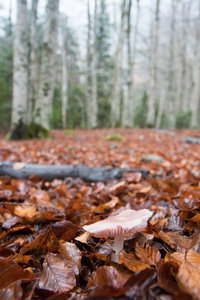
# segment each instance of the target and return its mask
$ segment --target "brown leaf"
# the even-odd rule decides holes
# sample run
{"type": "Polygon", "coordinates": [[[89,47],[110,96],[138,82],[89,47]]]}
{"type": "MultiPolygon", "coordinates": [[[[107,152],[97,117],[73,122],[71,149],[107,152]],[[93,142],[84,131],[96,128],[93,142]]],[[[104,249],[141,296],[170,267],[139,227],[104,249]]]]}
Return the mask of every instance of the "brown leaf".
{"type": "Polygon", "coordinates": [[[80,241],[82,243],[87,243],[87,241],[90,235],[89,232],[86,232],[84,233],[79,236],[75,238],[75,240],[80,241]]]}
{"type": "Polygon", "coordinates": [[[176,276],[176,279],[178,283],[180,290],[192,296],[193,299],[200,299],[200,269],[195,266],[186,260],[184,260],[184,261],[181,265],[176,276]]]}
{"type": "Polygon", "coordinates": [[[20,217],[27,218],[25,217],[31,218],[37,215],[38,215],[38,214],[37,210],[35,206],[18,205],[17,205],[14,210],[14,214],[20,217]]]}
{"type": "Polygon", "coordinates": [[[102,204],[92,209],[92,212],[101,213],[103,213],[105,210],[110,209],[115,207],[119,201],[120,200],[116,197],[113,197],[112,200],[109,201],[104,204],[102,204]]]}
{"type": "Polygon", "coordinates": [[[28,271],[29,270],[23,270],[23,268],[10,259],[8,258],[4,259],[0,259],[0,289],[6,288],[11,284],[21,279],[22,280],[30,281],[34,280],[37,276],[33,273],[28,271]]]}
{"type": "Polygon", "coordinates": [[[149,268],[149,264],[142,262],[138,259],[134,253],[126,253],[123,249],[119,254],[119,264],[123,264],[125,267],[134,272],[137,272],[143,270],[147,268],[149,268]]]}
{"type": "Polygon", "coordinates": [[[180,252],[167,253],[165,256],[165,261],[174,261],[180,265],[185,261],[185,254],[186,256],[186,260],[192,264],[200,269],[200,256],[197,252],[190,250],[186,253],[188,254],[180,252]]]}
{"type": "Polygon", "coordinates": [[[145,248],[142,247],[138,244],[140,243],[136,243],[135,249],[135,253],[137,257],[141,259],[144,263],[149,264],[150,266],[154,265],[155,267],[160,260],[161,259],[161,255],[158,249],[154,247],[151,247],[147,245],[146,244],[145,248]]]}
{"type": "Polygon", "coordinates": [[[44,261],[43,265],[43,269],[41,278],[39,282],[39,287],[40,289],[44,289],[56,292],[66,292],[71,290],[76,284],[76,279],[73,267],[74,265],[73,263],[63,258],[60,254],[56,254],[48,253],[44,261]]]}
{"type": "Polygon", "coordinates": [[[173,261],[169,262],[166,262],[161,264],[158,269],[158,283],[160,287],[161,287],[168,292],[174,295],[178,294],[180,291],[177,283],[174,277],[174,274],[176,274],[178,269],[178,264],[173,261]]]}
{"type": "MultiPolygon", "coordinates": [[[[81,271],[81,264],[82,254],[81,252],[75,244],[67,242],[66,243],[62,243],[60,242],[59,252],[68,260],[70,260],[75,263],[75,264],[78,268],[79,271],[81,271]]],[[[78,275],[77,273],[76,275],[78,275]]]]}
{"type": "Polygon", "coordinates": [[[54,252],[58,251],[59,246],[59,242],[54,233],[50,230],[49,230],[45,233],[41,234],[33,241],[32,242],[25,245],[21,248],[20,253],[22,255],[30,251],[32,252],[35,251],[41,254],[45,254],[48,252],[54,252]]]}
{"type": "Polygon", "coordinates": [[[130,278],[130,274],[125,271],[123,272],[119,272],[115,267],[111,266],[102,266],[97,269],[97,271],[93,272],[91,278],[90,282],[88,283],[87,288],[88,289],[95,286],[101,287],[108,286],[116,288],[122,288],[126,281],[130,278]]]}
{"type": "Polygon", "coordinates": [[[18,300],[22,299],[23,291],[21,285],[21,280],[18,280],[6,288],[1,289],[0,292],[0,299],[3,300],[13,300],[17,299],[18,300]]]}

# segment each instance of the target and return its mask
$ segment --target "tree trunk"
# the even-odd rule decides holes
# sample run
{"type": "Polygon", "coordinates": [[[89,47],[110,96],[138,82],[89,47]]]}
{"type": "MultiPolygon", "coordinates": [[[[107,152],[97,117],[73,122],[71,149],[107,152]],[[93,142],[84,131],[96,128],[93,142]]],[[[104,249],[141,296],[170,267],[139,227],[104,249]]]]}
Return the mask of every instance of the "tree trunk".
{"type": "Polygon", "coordinates": [[[73,178],[82,177],[86,181],[92,181],[96,182],[100,181],[105,182],[114,179],[118,179],[122,177],[124,173],[136,172],[140,172],[144,178],[149,176],[149,170],[134,169],[118,168],[96,167],[89,167],[82,165],[46,165],[28,164],[8,162],[0,162],[0,176],[4,176],[7,175],[13,178],[19,178],[28,179],[32,175],[36,175],[47,180],[51,181],[55,179],[63,179],[67,177],[75,177],[73,178]]]}
{"type": "Polygon", "coordinates": [[[11,132],[10,139],[21,139],[25,137],[25,126],[27,123],[27,106],[28,84],[28,42],[27,19],[27,0],[17,0],[17,19],[16,23],[14,43],[13,66],[13,90],[12,111],[11,128],[11,132]]]}
{"type": "Polygon", "coordinates": [[[169,128],[174,129],[176,125],[176,121],[175,98],[175,69],[174,71],[175,65],[175,34],[176,20],[176,16],[177,4],[179,0],[172,0],[172,12],[170,30],[170,39],[169,52],[170,50],[169,57],[169,64],[168,83],[168,88],[167,92],[168,98],[167,96],[168,106],[169,124],[169,128]]]}
{"type": "Polygon", "coordinates": [[[135,27],[134,25],[133,43],[133,49],[131,65],[132,69],[132,78],[131,76],[132,82],[130,87],[131,89],[131,96],[132,118],[133,126],[134,124],[134,113],[136,106],[135,100],[134,98],[135,82],[134,78],[135,80],[136,67],[135,69],[136,63],[137,52],[138,38],[138,31],[140,15],[140,0],[137,0],[136,16],[135,27]]]}
{"type": "Polygon", "coordinates": [[[121,21],[119,35],[118,43],[116,51],[115,59],[114,74],[114,86],[113,97],[111,105],[111,121],[112,127],[115,127],[120,125],[120,112],[121,84],[121,75],[122,57],[123,41],[124,17],[125,19],[126,0],[122,0],[121,11],[121,21]]]}
{"type": "Polygon", "coordinates": [[[54,92],[55,82],[55,58],[57,43],[57,26],[58,16],[59,0],[55,1],[56,0],[48,0],[46,8],[46,17],[44,35],[42,49],[42,63],[40,77],[40,84],[38,93],[38,97],[36,101],[34,121],[36,125],[39,129],[39,135],[43,135],[47,134],[50,127],[50,117],[52,110],[52,104],[54,92]]]}
{"type": "Polygon", "coordinates": [[[126,53],[125,71],[125,75],[123,87],[123,105],[122,122],[122,126],[125,127],[132,127],[133,123],[133,118],[132,97],[132,82],[133,84],[132,78],[132,74],[133,70],[132,66],[131,47],[131,39],[130,41],[131,34],[130,36],[131,30],[131,12],[132,0],[129,0],[127,6],[126,10],[126,14],[127,18],[126,17],[127,27],[125,31],[126,33],[126,47],[127,55],[126,53]]]}
{"type": "Polygon", "coordinates": [[[200,98],[200,3],[199,5],[199,18],[197,30],[196,35],[196,50],[195,69],[195,77],[194,90],[194,94],[192,102],[192,110],[191,127],[193,128],[197,128],[199,124],[199,116],[200,98]]]}
{"type": "Polygon", "coordinates": [[[31,21],[31,30],[30,45],[31,49],[30,56],[30,64],[29,87],[29,91],[28,112],[28,123],[31,124],[32,120],[32,112],[34,111],[35,103],[37,96],[39,80],[38,81],[39,73],[39,61],[38,52],[37,31],[37,23],[36,25],[37,19],[37,14],[38,0],[32,0],[31,21]]]}
{"type": "Polygon", "coordinates": [[[68,98],[68,67],[67,58],[68,52],[67,29],[67,18],[64,18],[62,21],[62,125],[65,130],[67,126],[67,116],[68,98]]]}
{"type": "Polygon", "coordinates": [[[95,6],[93,26],[93,38],[92,57],[92,102],[91,117],[90,115],[91,121],[91,128],[96,128],[97,126],[98,118],[97,120],[98,114],[98,105],[97,86],[97,15],[98,17],[97,10],[97,0],[95,0],[95,6]]]}
{"type": "Polygon", "coordinates": [[[157,54],[158,48],[159,28],[159,12],[160,0],[156,0],[156,5],[155,18],[153,28],[152,38],[152,42],[150,54],[150,68],[149,72],[150,78],[149,85],[148,106],[147,119],[147,123],[148,127],[153,127],[155,123],[155,101],[157,89],[157,54]]]}
{"type": "Polygon", "coordinates": [[[90,5],[90,0],[88,0],[87,7],[87,16],[88,20],[87,35],[87,70],[86,81],[87,79],[86,86],[86,97],[87,111],[86,109],[87,117],[87,126],[88,128],[92,128],[91,116],[92,114],[92,104],[91,87],[92,83],[91,82],[91,77],[92,79],[91,72],[91,24],[90,5]]]}

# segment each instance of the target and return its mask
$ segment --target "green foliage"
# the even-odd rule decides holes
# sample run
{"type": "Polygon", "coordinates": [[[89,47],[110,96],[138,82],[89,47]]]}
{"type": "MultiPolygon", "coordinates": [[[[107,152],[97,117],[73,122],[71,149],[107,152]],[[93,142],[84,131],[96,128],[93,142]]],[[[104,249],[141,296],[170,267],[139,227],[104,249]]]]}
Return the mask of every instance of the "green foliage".
{"type": "Polygon", "coordinates": [[[115,134],[113,135],[108,135],[104,137],[104,140],[107,141],[122,141],[123,139],[123,137],[119,134],[115,134]]]}
{"type": "Polygon", "coordinates": [[[73,130],[67,129],[66,132],[67,135],[74,135],[74,131],[73,130]]]}
{"type": "Polygon", "coordinates": [[[147,119],[148,101],[148,96],[146,92],[146,90],[143,94],[142,99],[141,97],[140,103],[136,108],[134,116],[134,123],[136,127],[145,128],[147,125],[147,119]]]}
{"type": "Polygon", "coordinates": [[[110,109],[111,111],[110,101],[106,98],[103,97],[99,98],[99,105],[98,122],[98,127],[102,128],[109,127],[110,123],[110,109]]]}
{"type": "Polygon", "coordinates": [[[179,112],[176,116],[176,128],[181,129],[188,128],[190,127],[191,117],[191,111],[183,111],[179,112]]]}
{"type": "Polygon", "coordinates": [[[59,129],[63,128],[62,127],[62,103],[61,90],[61,86],[58,86],[58,84],[55,88],[53,104],[52,112],[50,122],[50,128],[59,129]]]}
{"type": "Polygon", "coordinates": [[[85,97],[83,88],[80,86],[69,86],[69,100],[68,107],[67,120],[68,128],[85,128],[85,97]]]}

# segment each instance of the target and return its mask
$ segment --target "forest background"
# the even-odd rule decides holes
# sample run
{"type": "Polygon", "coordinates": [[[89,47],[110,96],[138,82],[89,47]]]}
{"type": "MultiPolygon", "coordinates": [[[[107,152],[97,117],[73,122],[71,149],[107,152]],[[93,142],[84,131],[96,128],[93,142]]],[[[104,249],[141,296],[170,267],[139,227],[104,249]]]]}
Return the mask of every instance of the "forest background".
{"type": "Polygon", "coordinates": [[[0,16],[0,131],[10,131],[10,138],[19,138],[39,136],[47,136],[50,128],[145,127],[170,128],[198,128],[199,124],[200,80],[200,0],[153,0],[149,1],[141,0],[91,0],[73,0],[73,7],[65,4],[66,11],[59,9],[59,0],[34,0],[30,1],[22,0],[11,1],[6,4],[1,0],[0,16]],[[80,11],[81,5],[81,13],[75,17],[72,11],[80,11]]]}

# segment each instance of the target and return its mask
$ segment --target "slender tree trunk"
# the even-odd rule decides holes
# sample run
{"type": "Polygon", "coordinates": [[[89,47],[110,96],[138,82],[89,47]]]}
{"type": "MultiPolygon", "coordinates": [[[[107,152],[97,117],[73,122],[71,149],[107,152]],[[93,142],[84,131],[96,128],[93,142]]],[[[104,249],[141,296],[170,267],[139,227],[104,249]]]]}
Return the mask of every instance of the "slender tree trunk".
{"type": "Polygon", "coordinates": [[[182,28],[181,51],[180,55],[181,59],[181,64],[180,62],[181,68],[180,85],[179,104],[179,111],[189,111],[189,109],[187,101],[188,96],[187,91],[187,53],[188,35],[189,21],[188,21],[190,13],[191,3],[190,1],[187,6],[187,4],[183,2],[182,5],[182,28]]]}
{"type": "Polygon", "coordinates": [[[29,91],[28,112],[28,123],[30,124],[32,121],[32,113],[34,109],[37,96],[39,81],[38,79],[39,75],[39,61],[38,52],[37,31],[37,14],[38,0],[32,0],[31,21],[31,31],[30,44],[31,48],[30,57],[30,64],[29,87],[29,91]]]}
{"type": "Polygon", "coordinates": [[[199,116],[200,98],[200,3],[199,5],[199,18],[197,31],[196,36],[196,50],[195,69],[195,77],[194,90],[194,94],[192,102],[192,110],[191,127],[193,128],[197,128],[199,124],[199,116]]]}
{"type": "Polygon", "coordinates": [[[126,20],[127,28],[125,29],[126,35],[126,50],[127,52],[125,58],[126,62],[125,63],[125,76],[123,86],[123,101],[122,120],[122,126],[125,127],[132,127],[133,123],[132,104],[132,71],[133,71],[132,67],[131,46],[130,34],[131,32],[131,8],[132,2],[133,1],[129,0],[127,5],[126,12],[126,20]]]}
{"type": "Polygon", "coordinates": [[[25,133],[25,126],[27,123],[27,105],[28,83],[28,42],[27,19],[27,0],[17,0],[17,18],[15,31],[14,46],[14,54],[13,69],[13,96],[12,109],[11,132],[11,139],[16,139],[16,138],[20,139],[24,137],[25,133]],[[18,133],[15,132],[18,131],[18,133]]]}
{"type": "Polygon", "coordinates": [[[147,124],[149,127],[153,127],[155,123],[155,102],[157,86],[157,54],[158,48],[159,28],[159,14],[160,0],[156,0],[156,5],[155,18],[153,28],[152,44],[151,48],[150,59],[150,68],[149,73],[150,77],[149,86],[148,109],[147,116],[147,124]]]}
{"type": "Polygon", "coordinates": [[[52,110],[52,104],[54,92],[55,82],[55,58],[57,43],[57,28],[58,16],[59,0],[55,1],[56,0],[48,0],[46,8],[46,17],[44,35],[43,41],[42,58],[42,63],[40,75],[40,84],[39,88],[38,97],[36,101],[35,110],[35,116],[34,120],[37,126],[41,129],[39,134],[42,135],[42,134],[46,135],[50,127],[50,117],[52,110]]]}
{"type": "Polygon", "coordinates": [[[169,128],[175,128],[176,124],[176,111],[175,106],[176,108],[175,95],[175,39],[176,19],[176,15],[177,5],[179,0],[172,0],[172,10],[170,30],[170,39],[169,52],[170,50],[169,57],[169,64],[168,83],[168,88],[167,92],[168,98],[167,96],[168,108],[169,124],[169,128]]]}
{"type": "Polygon", "coordinates": [[[159,103],[158,113],[157,116],[156,123],[155,127],[158,128],[162,127],[161,126],[161,123],[163,114],[165,101],[166,97],[166,90],[164,86],[162,85],[161,95],[159,103]]]}
{"type": "Polygon", "coordinates": [[[62,122],[63,128],[66,128],[67,126],[67,116],[68,98],[68,66],[67,59],[68,53],[67,30],[67,18],[63,18],[65,19],[62,22],[62,122]]]}
{"type": "Polygon", "coordinates": [[[126,0],[122,0],[121,11],[121,21],[119,35],[118,43],[116,51],[115,59],[114,76],[114,86],[113,97],[111,105],[111,121],[112,127],[119,126],[120,124],[120,112],[121,84],[121,73],[122,59],[123,39],[123,34],[125,13],[126,5],[126,0]]]}
{"type": "Polygon", "coordinates": [[[87,74],[86,93],[86,100],[87,108],[86,112],[87,118],[87,126],[88,128],[92,128],[91,120],[92,110],[92,104],[91,87],[92,85],[91,80],[92,76],[91,75],[91,37],[91,24],[90,5],[90,0],[88,0],[87,5],[87,16],[88,20],[87,42],[87,74]]]}
{"type": "Polygon", "coordinates": [[[135,27],[134,25],[133,43],[133,49],[131,66],[132,68],[132,73],[131,94],[131,98],[132,104],[131,102],[132,112],[132,125],[134,125],[134,113],[136,106],[135,100],[134,97],[135,84],[134,80],[136,71],[136,60],[137,54],[138,36],[138,31],[140,15],[140,0],[137,0],[136,16],[135,27]]]}
{"type": "Polygon", "coordinates": [[[95,6],[94,17],[93,34],[93,38],[92,65],[92,113],[90,117],[91,119],[91,128],[95,128],[97,127],[98,117],[98,104],[97,85],[97,16],[98,18],[97,9],[97,0],[95,0],[95,6]]]}

